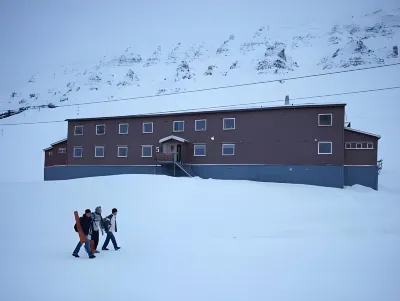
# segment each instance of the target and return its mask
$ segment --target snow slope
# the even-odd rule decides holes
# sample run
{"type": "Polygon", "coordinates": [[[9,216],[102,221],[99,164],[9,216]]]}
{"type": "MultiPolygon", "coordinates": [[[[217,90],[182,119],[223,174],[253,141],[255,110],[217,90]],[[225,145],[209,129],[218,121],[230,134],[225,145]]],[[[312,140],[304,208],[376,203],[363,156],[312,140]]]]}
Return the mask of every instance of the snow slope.
{"type": "MultiPolygon", "coordinates": [[[[25,300],[66,301],[78,299],[102,300],[216,300],[347,301],[397,301],[400,294],[399,280],[400,224],[398,217],[400,205],[396,196],[387,192],[374,192],[361,186],[343,190],[299,185],[272,184],[241,181],[226,181],[174,178],[162,176],[126,176],[104,177],[57,182],[7,183],[0,184],[0,191],[8,197],[7,202],[2,202],[3,216],[0,223],[3,243],[0,259],[3,277],[0,286],[2,300],[13,301],[25,300]],[[115,235],[122,250],[103,251],[91,261],[82,247],[78,260],[71,255],[79,237],[73,230],[74,221],[73,210],[79,210],[80,214],[87,208],[93,209],[100,204],[106,215],[114,207],[118,208],[118,231],[115,235]]],[[[106,237],[100,235],[100,246],[106,237]]]]}

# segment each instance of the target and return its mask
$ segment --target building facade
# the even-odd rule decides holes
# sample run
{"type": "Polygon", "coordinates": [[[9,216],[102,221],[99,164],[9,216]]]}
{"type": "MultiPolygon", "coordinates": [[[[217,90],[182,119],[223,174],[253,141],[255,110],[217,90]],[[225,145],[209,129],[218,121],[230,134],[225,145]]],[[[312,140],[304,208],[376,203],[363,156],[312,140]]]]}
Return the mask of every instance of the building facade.
{"type": "Polygon", "coordinates": [[[341,188],[348,184],[362,184],[377,190],[377,152],[379,136],[344,127],[345,104],[315,105],[287,106],[245,109],[161,114],[69,119],[67,138],[59,148],[66,148],[66,154],[53,151],[57,145],[53,144],[51,150],[46,149],[45,162],[45,180],[56,180],[95,176],[136,173],[153,174],[163,174],[179,176],[197,176],[202,178],[233,179],[318,185],[341,188]],[[51,151],[52,157],[46,154],[51,151]]]}

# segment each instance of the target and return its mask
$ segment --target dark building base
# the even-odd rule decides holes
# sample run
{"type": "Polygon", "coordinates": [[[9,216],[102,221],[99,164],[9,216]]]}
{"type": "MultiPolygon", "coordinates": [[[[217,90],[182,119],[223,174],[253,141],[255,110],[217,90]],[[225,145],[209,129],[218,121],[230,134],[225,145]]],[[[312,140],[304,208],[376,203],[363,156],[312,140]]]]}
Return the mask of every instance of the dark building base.
{"type": "MultiPolygon", "coordinates": [[[[292,166],[270,165],[191,165],[192,170],[195,175],[201,178],[223,179],[230,180],[245,180],[267,182],[301,184],[340,188],[357,184],[378,190],[378,171],[376,166],[292,166]]],[[[173,176],[179,177],[186,176],[184,172],[172,164],[163,166],[60,166],[46,167],[44,170],[44,181],[74,179],[79,178],[127,174],[155,174],[173,176]]]]}
{"type": "Polygon", "coordinates": [[[344,181],[346,186],[350,186],[358,184],[364,186],[369,187],[375,190],[378,190],[378,166],[344,166],[344,181]]]}
{"type": "Polygon", "coordinates": [[[246,180],[265,182],[301,184],[313,185],[331,187],[343,188],[343,168],[340,166],[300,166],[264,165],[192,165],[193,173],[203,178],[223,179],[246,180]]]}

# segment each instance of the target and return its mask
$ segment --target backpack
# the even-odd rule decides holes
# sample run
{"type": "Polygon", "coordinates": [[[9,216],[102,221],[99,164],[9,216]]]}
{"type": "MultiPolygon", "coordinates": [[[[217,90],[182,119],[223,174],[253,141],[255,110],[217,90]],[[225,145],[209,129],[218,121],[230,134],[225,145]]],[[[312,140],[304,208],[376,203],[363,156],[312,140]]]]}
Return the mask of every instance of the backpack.
{"type": "Polygon", "coordinates": [[[110,214],[110,215],[104,218],[103,221],[104,228],[107,233],[108,231],[109,230],[111,226],[111,222],[112,214],[110,214]]]}

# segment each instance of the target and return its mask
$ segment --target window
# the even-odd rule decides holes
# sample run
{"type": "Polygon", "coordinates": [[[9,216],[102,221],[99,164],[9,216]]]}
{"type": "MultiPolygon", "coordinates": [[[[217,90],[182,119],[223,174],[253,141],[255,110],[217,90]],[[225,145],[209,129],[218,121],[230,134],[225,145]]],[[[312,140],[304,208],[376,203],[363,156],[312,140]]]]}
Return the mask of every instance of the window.
{"type": "Polygon", "coordinates": [[[59,148],[58,151],[59,154],[65,154],[66,152],[66,148],[59,148]]]}
{"type": "Polygon", "coordinates": [[[120,146],[119,145],[118,150],[117,156],[120,157],[127,157],[128,155],[128,147],[126,146],[120,146]]]}
{"type": "Polygon", "coordinates": [[[105,133],[105,125],[96,125],[96,135],[104,135],[105,133]]]}
{"type": "Polygon", "coordinates": [[[153,133],[153,122],[144,122],[142,126],[142,132],[145,133],[153,133]]]}
{"type": "Polygon", "coordinates": [[[223,121],[223,130],[231,130],[235,129],[235,118],[224,118],[223,121]]]}
{"type": "Polygon", "coordinates": [[[318,154],[332,154],[332,142],[318,142],[318,154]]]}
{"type": "Polygon", "coordinates": [[[128,134],[129,126],[129,124],[127,123],[120,123],[119,126],[119,134],[128,134]]]}
{"type": "Polygon", "coordinates": [[[184,121],[174,121],[173,124],[173,131],[176,132],[183,132],[184,130],[184,121]]]}
{"type": "Polygon", "coordinates": [[[142,157],[152,157],[152,146],[150,145],[143,145],[142,148],[142,157]]]}
{"type": "Polygon", "coordinates": [[[50,150],[48,153],[48,156],[52,156],[53,154],[52,150],[51,152],[50,150]]]}
{"type": "Polygon", "coordinates": [[[83,126],[81,125],[77,125],[79,126],[75,126],[74,129],[74,135],[83,135],[83,126]]]}
{"type": "Polygon", "coordinates": [[[360,150],[365,149],[374,149],[373,142],[346,142],[345,145],[345,149],[356,149],[360,150]]]}
{"type": "Polygon", "coordinates": [[[328,114],[319,114],[318,117],[318,126],[332,126],[332,114],[330,113],[328,114]]]}
{"type": "Polygon", "coordinates": [[[202,119],[204,120],[195,120],[195,131],[205,131],[206,129],[206,119],[202,119]]]}
{"type": "Polygon", "coordinates": [[[195,144],[194,147],[194,156],[206,156],[206,145],[204,144],[195,144]]]}
{"type": "Polygon", "coordinates": [[[235,144],[222,144],[222,155],[234,155],[235,153],[235,144]]]}
{"type": "Polygon", "coordinates": [[[73,150],[73,157],[79,158],[77,157],[83,157],[83,148],[81,147],[74,147],[73,150]]]}
{"type": "Polygon", "coordinates": [[[95,157],[104,157],[104,146],[95,146],[95,157]]]}

